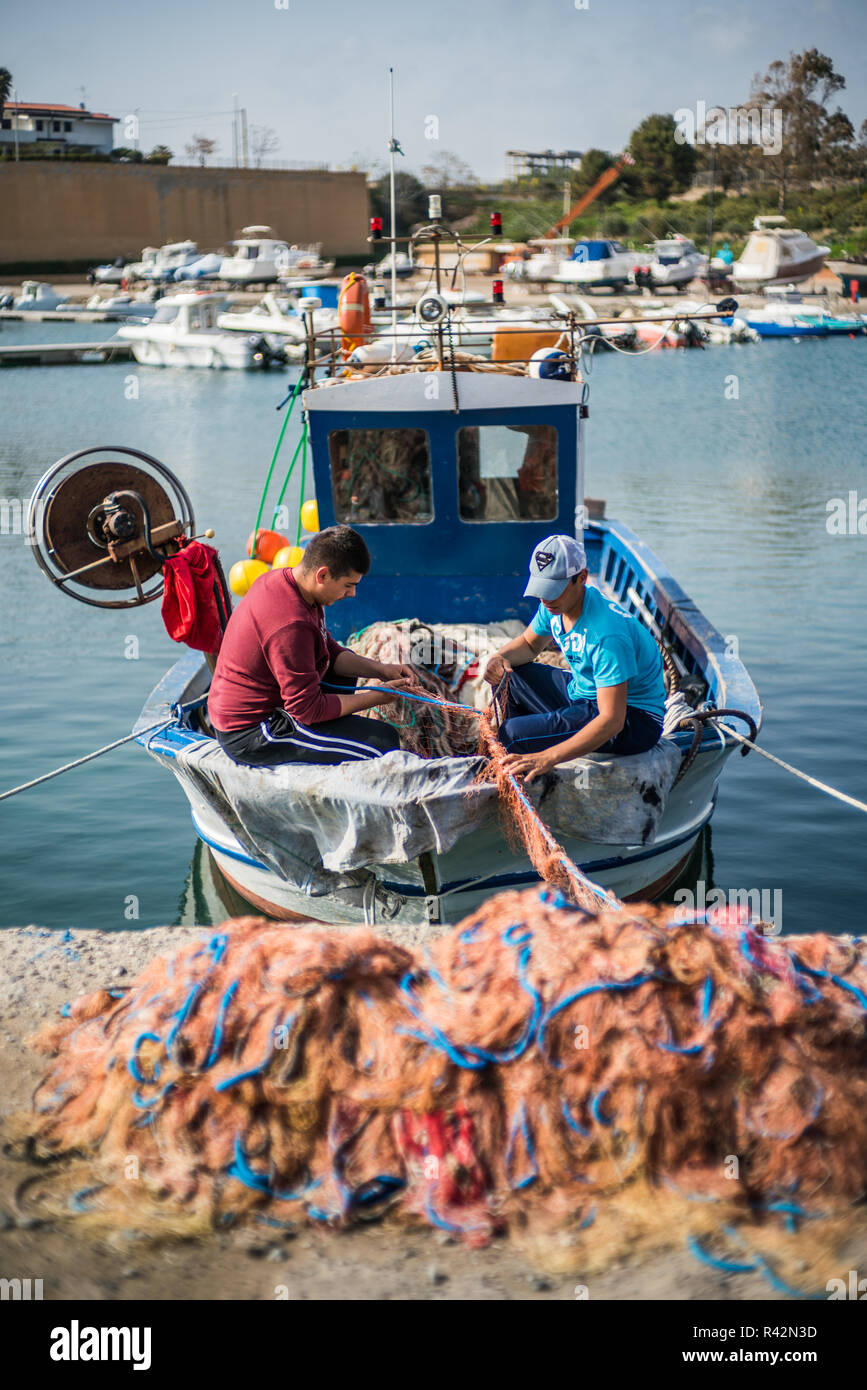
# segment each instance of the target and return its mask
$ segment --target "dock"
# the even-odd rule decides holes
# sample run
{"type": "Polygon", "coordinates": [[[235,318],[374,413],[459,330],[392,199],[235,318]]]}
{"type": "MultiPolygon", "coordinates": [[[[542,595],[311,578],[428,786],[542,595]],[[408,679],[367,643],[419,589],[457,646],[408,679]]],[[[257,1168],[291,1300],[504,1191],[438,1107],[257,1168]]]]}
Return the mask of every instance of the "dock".
{"type": "Polygon", "coordinates": [[[106,342],[84,342],[36,345],[24,344],[0,348],[0,367],[23,366],[40,366],[82,364],[86,365],[128,360],[131,356],[131,344],[125,341],[113,339],[106,342]]]}
{"type": "Polygon", "coordinates": [[[0,320],[26,322],[71,322],[81,323],[118,322],[130,316],[124,314],[82,309],[76,310],[44,310],[0,309],[0,320]]]}

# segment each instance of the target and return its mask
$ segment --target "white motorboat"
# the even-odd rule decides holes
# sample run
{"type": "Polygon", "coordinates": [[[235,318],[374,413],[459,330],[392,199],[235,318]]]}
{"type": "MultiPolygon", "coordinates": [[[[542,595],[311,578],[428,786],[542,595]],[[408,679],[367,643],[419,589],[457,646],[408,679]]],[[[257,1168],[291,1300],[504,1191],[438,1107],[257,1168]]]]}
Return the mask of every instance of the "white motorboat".
{"type": "Polygon", "coordinates": [[[741,257],[731,267],[731,277],[735,284],[745,289],[757,289],[764,285],[776,283],[800,282],[818,273],[823,267],[831,249],[827,246],[818,245],[803,231],[784,226],[786,219],[781,217],[757,217],[741,257]]]}
{"type": "Polygon", "coordinates": [[[543,244],[545,249],[538,251],[527,260],[512,262],[504,269],[517,278],[540,282],[551,282],[583,286],[587,289],[608,288],[621,291],[628,284],[638,255],[616,241],[583,239],[575,243],[570,255],[566,256],[555,248],[571,246],[570,240],[552,240],[543,244]]]}
{"type": "Polygon", "coordinates": [[[328,277],[333,273],[336,264],[334,260],[323,261],[321,255],[321,243],[303,246],[293,245],[286,248],[285,254],[281,254],[278,265],[278,277],[281,281],[304,280],[316,280],[328,277]]]}
{"type": "Polygon", "coordinates": [[[143,279],[153,283],[158,283],[172,280],[177,269],[199,259],[200,255],[195,241],[184,241],[176,243],[169,243],[160,248],[145,247],[142,252],[142,259],[127,266],[125,276],[127,280],[143,279]]]}
{"type": "Polygon", "coordinates": [[[219,277],[231,285],[272,284],[278,280],[281,266],[289,255],[290,249],[285,241],[276,239],[271,227],[251,226],[242,229],[241,236],[231,243],[232,253],[223,258],[219,267],[219,277]]]}
{"type": "Polygon", "coordinates": [[[174,271],[173,280],[177,282],[206,280],[219,278],[223,257],[217,253],[208,253],[186,264],[180,266],[174,271]]]}
{"type": "Polygon", "coordinates": [[[26,280],[22,282],[19,294],[13,298],[12,306],[15,310],[32,311],[51,311],[56,310],[68,303],[68,296],[59,294],[49,283],[26,280]]]}
{"type": "Polygon", "coordinates": [[[805,302],[800,291],[794,285],[770,287],[766,292],[765,306],[744,311],[747,321],[760,337],[786,337],[795,338],[845,335],[850,337],[861,336],[865,330],[862,318],[856,314],[833,315],[825,305],[805,302]]]}
{"type": "Polygon", "coordinates": [[[249,369],[266,364],[270,356],[260,335],[223,331],[218,324],[218,317],[226,302],[223,295],[186,291],[162,298],[152,319],[148,324],[122,326],[116,337],[131,343],[134,358],[142,364],[162,366],[249,369]]]}
{"type": "Polygon", "coordinates": [[[91,283],[110,284],[121,284],[126,274],[127,263],[123,257],[118,257],[113,262],[100,265],[93,268],[89,273],[88,277],[91,283]]]}
{"type": "MultiPolygon", "coordinates": [[[[701,333],[704,341],[710,345],[725,345],[760,341],[760,336],[741,315],[735,315],[727,319],[709,321],[701,325],[701,333]]],[[[706,307],[702,301],[686,299],[678,304],[678,311],[688,313],[706,307]]]]}
{"type": "Polygon", "coordinates": [[[682,289],[694,279],[706,273],[708,264],[707,257],[696,248],[693,242],[684,237],[677,236],[670,239],[655,241],[650,245],[650,256],[639,265],[635,266],[632,277],[635,282],[648,284],[650,288],[671,289],[682,289]]]}
{"type": "MultiPolygon", "coordinates": [[[[243,332],[278,336],[297,344],[303,344],[307,337],[307,316],[298,312],[290,299],[278,297],[269,291],[259,303],[249,308],[235,309],[219,313],[217,317],[218,326],[222,329],[233,332],[243,332]]],[[[320,306],[312,309],[312,315],[314,336],[323,336],[333,331],[340,331],[339,317],[336,310],[320,306]]],[[[304,299],[296,302],[303,308],[304,299]]]]}
{"type": "Polygon", "coordinates": [[[114,318],[126,318],[149,319],[156,313],[157,303],[146,295],[136,296],[124,292],[103,297],[98,292],[90,297],[84,306],[67,303],[58,306],[61,311],[104,313],[114,318]]]}
{"type": "Polygon", "coordinates": [[[394,274],[397,279],[407,278],[423,268],[416,265],[406,252],[394,252],[386,255],[383,259],[376,263],[372,262],[365,266],[363,273],[370,278],[381,278],[385,280],[391,280],[392,260],[394,261],[394,274]]]}

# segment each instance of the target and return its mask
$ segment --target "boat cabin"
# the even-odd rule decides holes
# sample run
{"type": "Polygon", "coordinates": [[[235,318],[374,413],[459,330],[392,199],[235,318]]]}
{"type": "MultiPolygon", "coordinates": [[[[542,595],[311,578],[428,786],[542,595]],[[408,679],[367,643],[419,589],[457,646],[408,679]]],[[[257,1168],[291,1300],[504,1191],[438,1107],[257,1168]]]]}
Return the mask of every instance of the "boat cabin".
{"type": "Polygon", "coordinates": [[[337,605],[329,614],[329,626],[338,640],[376,620],[413,617],[422,621],[471,625],[513,618],[530,621],[538,604],[522,596],[531,551],[548,534],[580,532],[583,513],[581,434],[585,412],[581,382],[433,370],[428,373],[409,372],[318,387],[305,393],[320,525],[349,524],[363,536],[371,555],[371,569],[351,606],[337,605]]]}
{"type": "Polygon", "coordinates": [[[225,296],[219,293],[207,294],[192,292],[186,292],[165,297],[158,303],[156,312],[151,320],[151,325],[162,325],[175,324],[179,333],[209,331],[218,329],[217,314],[225,305],[225,296]]]}

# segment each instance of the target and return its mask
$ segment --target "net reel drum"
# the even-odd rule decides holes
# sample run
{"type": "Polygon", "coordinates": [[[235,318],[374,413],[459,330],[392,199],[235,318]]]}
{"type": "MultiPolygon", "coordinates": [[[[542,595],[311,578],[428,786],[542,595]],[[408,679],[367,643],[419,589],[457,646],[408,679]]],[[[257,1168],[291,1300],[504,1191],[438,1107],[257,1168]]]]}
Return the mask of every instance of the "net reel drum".
{"type": "Polygon", "coordinates": [[[133,608],[153,601],[163,593],[163,563],[178,549],[181,538],[192,539],[195,522],[189,495],[175,475],[160,462],[139,450],[116,446],[100,446],[71,453],[49,468],[33,490],[28,513],[27,536],[42,571],[65,593],[89,605],[104,608],[133,608]]]}

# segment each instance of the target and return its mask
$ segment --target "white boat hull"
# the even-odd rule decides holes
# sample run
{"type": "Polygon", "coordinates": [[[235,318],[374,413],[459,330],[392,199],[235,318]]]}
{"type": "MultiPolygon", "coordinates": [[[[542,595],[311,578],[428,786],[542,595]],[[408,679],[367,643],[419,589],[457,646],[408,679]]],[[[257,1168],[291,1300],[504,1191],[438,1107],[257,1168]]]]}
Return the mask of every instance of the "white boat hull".
{"type": "Polygon", "coordinates": [[[190,336],[189,340],[164,340],[144,336],[131,338],[132,330],[120,330],[119,336],[131,340],[134,359],[143,365],[248,370],[254,366],[254,345],[234,334],[226,333],[211,335],[198,334],[190,336]]]}

